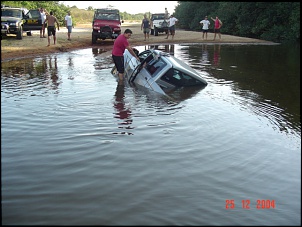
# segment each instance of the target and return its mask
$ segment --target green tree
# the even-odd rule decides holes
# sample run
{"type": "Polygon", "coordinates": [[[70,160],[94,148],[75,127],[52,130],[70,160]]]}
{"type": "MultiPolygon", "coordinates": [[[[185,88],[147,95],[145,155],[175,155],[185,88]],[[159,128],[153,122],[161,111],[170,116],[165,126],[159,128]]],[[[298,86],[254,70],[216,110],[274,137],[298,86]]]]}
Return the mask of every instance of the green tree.
{"type": "Polygon", "coordinates": [[[223,22],[222,32],[225,34],[242,36],[246,37],[263,39],[276,42],[295,41],[300,41],[300,2],[198,2],[178,1],[178,5],[175,10],[175,15],[179,20],[179,27],[190,30],[196,30],[200,29],[199,22],[204,16],[213,17],[218,16],[223,22]]]}

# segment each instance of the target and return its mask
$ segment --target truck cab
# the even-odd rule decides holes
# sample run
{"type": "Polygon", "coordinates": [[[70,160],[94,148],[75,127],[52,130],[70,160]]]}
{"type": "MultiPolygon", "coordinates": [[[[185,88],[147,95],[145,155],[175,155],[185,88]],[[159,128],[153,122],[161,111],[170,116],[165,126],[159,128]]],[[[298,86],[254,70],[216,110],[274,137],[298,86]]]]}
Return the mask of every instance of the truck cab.
{"type": "Polygon", "coordinates": [[[168,19],[165,17],[168,16],[164,13],[154,13],[156,14],[152,14],[151,19],[151,35],[157,36],[160,34],[158,33],[163,33],[167,34],[168,32],[168,19]]]}

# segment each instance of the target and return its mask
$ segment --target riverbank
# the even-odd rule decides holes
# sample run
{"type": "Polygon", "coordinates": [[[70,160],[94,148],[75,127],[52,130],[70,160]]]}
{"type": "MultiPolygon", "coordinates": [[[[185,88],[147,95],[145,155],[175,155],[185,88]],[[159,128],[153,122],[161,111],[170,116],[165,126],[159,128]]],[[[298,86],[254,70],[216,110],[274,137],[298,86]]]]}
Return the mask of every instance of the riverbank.
{"type": "MultiPolygon", "coordinates": [[[[15,35],[10,35],[1,39],[1,61],[7,61],[27,57],[38,56],[51,53],[72,51],[78,49],[94,47],[100,48],[104,52],[112,50],[113,40],[98,40],[96,44],[92,44],[91,32],[92,34],[91,24],[81,24],[74,27],[71,36],[71,41],[67,40],[67,29],[63,26],[57,33],[57,42],[55,46],[53,43],[53,39],[51,39],[51,45],[47,47],[48,42],[46,38],[40,38],[39,31],[34,31],[32,36],[26,36],[25,32],[22,40],[17,40],[15,35]]],[[[210,43],[251,44],[263,44],[272,45],[276,43],[263,40],[226,35],[222,34],[221,40],[217,39],[213,42],[214,33],[208,33],[208,39],[203,41],[201,32],[187,31],[177,29],[174,39],[173,41],[170,35],[169,39],[165,39],[166,35],[160,32],[159,36],[150,35],[149,40],[144,41],[144,36],[139,23],[124,23],[122,26],[122,31],[128,28],[132,30],[133,34],[129,40],[131,46],[133,46],[163,44],[205,43],[210,44],[210,43]]]]}

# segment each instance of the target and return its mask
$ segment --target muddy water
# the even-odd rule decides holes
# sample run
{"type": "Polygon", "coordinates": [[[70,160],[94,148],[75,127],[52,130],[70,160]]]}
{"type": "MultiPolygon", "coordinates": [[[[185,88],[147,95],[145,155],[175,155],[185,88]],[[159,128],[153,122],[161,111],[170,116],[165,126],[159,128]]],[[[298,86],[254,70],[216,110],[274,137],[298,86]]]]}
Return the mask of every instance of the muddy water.
{"type": "MultiPolygon", "coordinates": [[[[301,225],[301,143],[300,100],[300,48],[283,46],[239,45],[160,45],[151,47],[168,52],[192,66],[208,81],[208,86],[201,90],[192,88],[177,91],[168,98],[153,93],[136,87],[119,86],[110,72],[113,65],[109,54],[97,49],[88,49],[2,63],[1,72],[1,132],[2,224],[7,225],[228,225],[301,225]]],[[[151,46],[138,46],[141,51],[151,46]]]]}

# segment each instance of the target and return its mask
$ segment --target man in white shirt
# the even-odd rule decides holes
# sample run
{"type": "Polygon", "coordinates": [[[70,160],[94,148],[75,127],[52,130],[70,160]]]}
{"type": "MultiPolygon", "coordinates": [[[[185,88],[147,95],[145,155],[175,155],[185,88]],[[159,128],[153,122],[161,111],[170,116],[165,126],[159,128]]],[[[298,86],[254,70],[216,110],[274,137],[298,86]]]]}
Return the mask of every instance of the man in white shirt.
{"type": "Polygon", "coordinates": [[[72,18],[70,14],[70,12],[67,13],[69,14],[65,16],[65,25],[68,31],[68,40],[71,40],[70,36],[71,34],[73,25],[72,24],[72,18]]]}
{"type": "Polygon", "coordinates": [[[46,38],[45,35],[45,25],[44,23],[46,19],[46,10],[45,10],[42,8],[40,8],[41,19],[42,27],[40,31],[40,38],[46,38]]]}
{"type": "Polygon", "coordinates": [[[169,21],[169,29],[168,34],[167,32],[167,37],[164,39],[168,39],[169,35],[169,32],[170,30],[170,32],[172,36],[172,40],[174,39],[175,31],[175,23],[178,22],[178,19],[173,16],[175,15],[171,15],[169,21]]]}
{"type": "Polygon", "coordinates": [[[207,35],[210,23],[210,22],[207,17],[206,15],[205,18],[205,19],[201,21],[200,20],[200,24],[203,24],[202,30],[203,32],[203,37],[202,37],[204,40],[204,35],[206,35],[206,41],[207,39],[207,35]]]}

